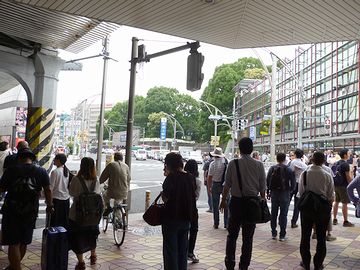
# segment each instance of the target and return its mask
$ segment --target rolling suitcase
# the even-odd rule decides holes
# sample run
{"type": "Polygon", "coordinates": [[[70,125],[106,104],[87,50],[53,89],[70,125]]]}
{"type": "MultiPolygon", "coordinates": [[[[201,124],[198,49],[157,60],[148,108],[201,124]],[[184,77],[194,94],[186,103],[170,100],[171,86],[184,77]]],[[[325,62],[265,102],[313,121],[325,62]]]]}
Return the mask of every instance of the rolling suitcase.
{"type": "Polygon", "coordinates": [[[68,241],[67,232],[65,228],[60,226],[58,227],[50,227],[50,218],[52,217],[47,217],[46,227],[43,231],[42,240],[41,265],[41,270],[67,270],[68,266],[68,241]]]}

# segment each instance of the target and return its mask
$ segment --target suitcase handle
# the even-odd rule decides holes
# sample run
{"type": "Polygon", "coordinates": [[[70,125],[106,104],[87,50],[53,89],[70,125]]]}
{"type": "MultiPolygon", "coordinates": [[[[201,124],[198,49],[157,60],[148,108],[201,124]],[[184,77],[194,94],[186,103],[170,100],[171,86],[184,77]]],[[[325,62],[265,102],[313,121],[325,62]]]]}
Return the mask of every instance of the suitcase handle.
{"type": "Polygon", "coordinates": [[[51,218],[51,213],[46,213],[46,217],[45,228],[50,228],[51,218]]]}

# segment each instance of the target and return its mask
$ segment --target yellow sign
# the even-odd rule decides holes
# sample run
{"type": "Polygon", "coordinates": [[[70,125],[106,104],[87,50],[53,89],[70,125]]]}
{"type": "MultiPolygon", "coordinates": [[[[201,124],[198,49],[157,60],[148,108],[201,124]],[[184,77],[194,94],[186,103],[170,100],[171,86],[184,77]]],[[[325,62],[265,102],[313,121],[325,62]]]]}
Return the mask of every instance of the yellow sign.
{"type": "Polygon", "coordinates": [[[219,145],[220,137],[221,136],[211,136],[211,140],[210,144],[213,146],[218,146],[219,145]]]}

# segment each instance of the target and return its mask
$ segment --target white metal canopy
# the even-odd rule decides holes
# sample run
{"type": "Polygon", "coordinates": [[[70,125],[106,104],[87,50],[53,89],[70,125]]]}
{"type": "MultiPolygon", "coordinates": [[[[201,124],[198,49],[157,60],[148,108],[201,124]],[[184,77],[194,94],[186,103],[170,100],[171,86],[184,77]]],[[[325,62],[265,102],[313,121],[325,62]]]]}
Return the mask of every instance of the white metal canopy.
{"type": "Polygon", "coordinates": [[[17,2],[31,5],[51,10],[85,17],[101,21],[111,22],[140,28],[231,48],[245,48],[284,45],[359,39],[360,35],[360,0],[354,0],[221,0],[95,0],[14,0],[17,2]]]}

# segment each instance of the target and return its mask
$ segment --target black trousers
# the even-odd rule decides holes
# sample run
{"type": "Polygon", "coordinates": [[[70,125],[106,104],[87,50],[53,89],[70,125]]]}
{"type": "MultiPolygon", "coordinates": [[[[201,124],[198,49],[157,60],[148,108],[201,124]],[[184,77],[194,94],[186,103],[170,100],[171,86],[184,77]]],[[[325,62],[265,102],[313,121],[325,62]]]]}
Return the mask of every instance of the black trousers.
{"type": "Polygon", "coordinates": [[[67,229],[68,229],[69,219],[69,208],[70,206],[69,199],[65,200],[53,199],[54,208],[54,212],[51,216],[50,222],[50,226],[61,226],[67,229]]]}
{"type": "Polygon", "coordinates": [[[195,245],[197,237],[198,229],[198,219],[192,221],[190,226],[189,239],[188,250],[188,254],[193,254],[194,252],[195,245]]]}
{"type": "Polygon", "coordinates": [[[311,254],[310,251],[310,241],[312,230],[313,224],[315,224],[317,240],[316,252],[313,259],[315,270],[320,268],[322,265],[326,255],[326,232],[330,218],[332,212],[325,213],[315,216],[310,214],[303,211],[301,214],[301,234],[300,253],[302,258],[302,262],[303,262],[306,269],[310,269],[311,254]]]}
{"type": "Polygon", "coordinates": [[[239,269],[243,270],[247,270],[250,264],[252,252],[253,241],[253,237],[255,230],[256,224],[242,224],[240,214],[239,216],[240,208],[240,202],[239,198],[233,196],[230,200],[229,207],[228,235],[226,245],[226,254],[225,261],[226,269],[234,269],[236,263],[235,258],[236,248],[236,244],[240,229],[241,226],[242,230],[242,243],[241,254],[240,258],[239,269]]]}

